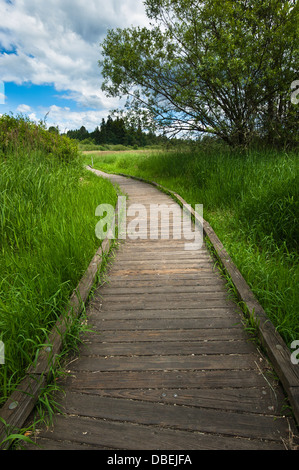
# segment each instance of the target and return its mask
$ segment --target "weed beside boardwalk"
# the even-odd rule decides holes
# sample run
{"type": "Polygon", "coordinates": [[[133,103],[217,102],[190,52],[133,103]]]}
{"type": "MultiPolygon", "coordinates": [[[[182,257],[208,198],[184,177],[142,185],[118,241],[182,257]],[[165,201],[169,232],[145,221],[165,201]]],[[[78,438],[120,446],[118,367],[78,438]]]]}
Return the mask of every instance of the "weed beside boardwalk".
{"type": "Polygon", "coordinates": [[[0,366],[0,405],[4,402],[19,381],[41,345],[45,342],[48,332],[59,315],[63,312],[70,295],[85,271],[100,243],[95,234],[96,217],[95,210],[99,204],[104,203],[115,205],[117,196],[110,182],[100,178],[83,169],[77,158],[77,148],[69,139],[55,136],[55,142],[42,126],[36,126],[20,118],[9,121],[12,131],[8,133],[7,118],[3,116],[0,120],[0,132],[3,144],[6,134],[6,147],[2,146],[0,158],[0,339],[5,344],[5,364],[0,366]],[[40,138],[35,141],[29,141],[35,134],[40,138]],[[54,145],[50,152],[49,141],[54,145]]]}
{"type": "MultiPolygon", "coordinates": [[[[271,150],[253,151],[247,153],[230,150],[221,146],[199,146],[183,150],[122,153],[110,155],[92,154],[94,168],[113,173],[125,173],[155,181],[177,192],[190,204],[203,204],[205,218],[212,226],[262,305],[270,319],[288,344],[299,338],[299,311],[298,288],[299,275],[298,258],[298,219],[299,191],[298,178],[299,162],[297,153],[271,150]]],[[[90,165],[91,154],[83,156],[84,161],[90,165]]]]}

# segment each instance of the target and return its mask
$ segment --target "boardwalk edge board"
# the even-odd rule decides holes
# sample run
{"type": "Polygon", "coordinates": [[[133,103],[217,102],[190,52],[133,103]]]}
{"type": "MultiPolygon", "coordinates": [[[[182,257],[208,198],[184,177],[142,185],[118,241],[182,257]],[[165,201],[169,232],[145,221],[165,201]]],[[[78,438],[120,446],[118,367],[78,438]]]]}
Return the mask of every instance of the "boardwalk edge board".
{"type": "MultiPolygon", "coordinates": [[[[24,378],[4,404],[0,409],[0,450],[6,450],[10,447],[11,443],[7,438],[9,434],[17,432],[22,429],[35,406],[42,390],[47,384],[47,378],[50,371],[55,367],[56,359],[62,349],[65,336],[74,319],[79,317],[83,310],[96,281],[97,274],[101,267],[104,260],[104,257],[108,255],[112,246],[111,228],[107,236],[102,242],[92,259],[87,269],[70,297],[66,312],[59,317],[51,331],[48,338],[48,342],[39,351],[35,360],[29,367],[24,378]]],[[[116,206],[115,226],[117,224],[117,203],[116,206]]]]}
{"type": "MultiPolygon", "coordinates": [[[[246,307],[246,309],[256,322],[258,335],[260,341],[267,354],[270,361],[283,387],[293,411],[297,425],[299,425],[299,365],[293,364],[291,360],[291,352],[256,298],[242,275],[225,249],[222,243],[208,222],[203,219],[203,234],[210,242],[217,258],[224,271],[230,278],[237,292],[239,299],[246,307]]],[[[201,223],[198,215],[179,194],[153,181],[130,175],[120,173],[117,175],[129,178],[134,179],[151,185],[170,196],[181,206],[185,205],[191,213],[192,217],[201,223]]]]}

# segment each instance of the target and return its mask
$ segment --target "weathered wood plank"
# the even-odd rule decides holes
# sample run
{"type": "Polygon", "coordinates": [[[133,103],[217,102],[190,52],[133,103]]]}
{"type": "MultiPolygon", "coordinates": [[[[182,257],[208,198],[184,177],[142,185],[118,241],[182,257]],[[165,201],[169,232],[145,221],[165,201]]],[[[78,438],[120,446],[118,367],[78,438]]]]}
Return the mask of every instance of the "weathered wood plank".
{"type": "Polygon", "coordinates": [[[134,450],[201,450],[240,449],[262,449],[266,450],[283,449],[281,442],[273,441],[252,440],[246,439],[198,433],[191,433],[188,431],[181,431],[152,426],[144,426],[135,424],[111,422],[87,417],[67,416],[56,416],[55,422],[54,431],[43,432],[39,435],[44,438],[49,436],[57,441],[66,440],[78,443],[82,443],[90,445],[99,445],[110,447],[117,449],[134,450]]]}
{"type": "Polygon", "coordinates": [[[129,303],[134,305],[138,304],[155,303],[162,303],[176,304],[179,302],[184,302],[185,307],[192,303],[196,302],[203,303],[203,301],[216,300],[223,300],[221,307],[225,307],[225,303],[229,298],[227,291],[215,289],[213,291],[193,292],[170,293],[156,292],[151,293],[149,292],[144,292],[134,296],[129,293],[117,294],[119,293],[110,293],[99,291],[95,297],[94,295],[94,300],[104,301],[109,304],[118,303],[123,305],[129,303]]]}
{"type": "Polygon", "coordinates": [[[168,319],[153,319],[129,320],[103,320],[98,318],[98,314],[89,313],[89,324],[94,328],[96,328],[101,331],[114,330],[112,331],[138,330],[167,330],[165,329],[175,330],[179,329],[183,330],[190,329],[217,328],[221,329],[226,328],[239,328],[241,324],[236,322],[232,324],[231,318],[197,318],[175,319],[170,318],[168,319]]]}
{"type": "Polygon", "coordinates": [[[100,342],[117,343],[126,342],[133,343],[141,341],[144,342],[183,342],[211,341],[224,340],[228,341],[241,340],[248,341],[248,335],[240,328],[208,328],[198,329],[194,328],[190,329],[171,329],[165,330],[161,329],[153,330],[150,329],[142,330],[104,330],[99,329],[97,332],[94,328],[92,332],[87,334],[83,337],[88,341],[90,339],[94,342],[100,342]]]}
{"type": "Polygon", "coordinates": [[[168,250],[164,249],[163,250],[155,248],[151,250],[139,249],[131,247],[133,248],[129,250],[127,249],[117,253],[117,258],[119,262],[132,261],[132,255],[134,255],[134,260],[141,261],[153,261],[162,259],[169,263],[172,259],[179,260],[195,260],[210,261],[211,263],[211,258],[209,254],[206,250],[196,251],[185,251],[177,249],[168,250]]]}
{"type": "Polygon", "coordinates": [[[194,259],[190,258],[172,259],[167,259],[159,258],[161,259],[143,260],[125,260],[127,261],[118,260],[113,264],[113,268],[117,270],[119,267],[123,267],[124,265],[128,268],[132,267],[133,268],[141,266],[141,267],[146,266],[151,266],[152,268],[156,267],[164,266],[168,266],[181,267],[181,266],[190,268],[195,267],[193,268],[198,268],[208,266],[206,267],[214,266],[215,263],[210,259],[194,259]]]}
{"type": "Polygon", "coordinates": [[[251,343],[244,341],[201,341],[198,339],[194,341],[178,341],[166,342],[162,341],[154,342],[155,341],[127,343],[129,342],[119,343],[106,343],[91,341],[88,344],[86,341],[80,349],[80,356],[128,356],[171,355],[180,355],[182,356],[194,354],[196,355],[201,354],[248,354],[256,351],[255,346],[251,343]]]}
{"type": "Polygon", "coordinates": [[[118,279],[114,278],[113,281],[109,278],[104,280],[98,291],[100,296],[104,288],[109,289],[107,292],[120,289],[122,290],[135,289],[144,289],[153,290],[157,288],[162,292],[165,290],[167,292],[175,289],[176,293],[182,291],[186,292],[194,290],[197,291],[197,288],[202,291],[207,286],[207,291],[213,288],[224,288],[224,282],[220,278],[216,281],[211,277],[199,279],[190,279],[190,283],[186,280],[175,280],[173,285],[171,284],[171,280],[169,277],[166,279],[151,279],[145,280],[141,279],[131,280],[127,278],[123,279],[118,279]]]}
{"type": "Polygon", "coordinates": [[[177,406],[173,404],[150,403],[139,401],[132,401],[119,398],[103,397],[96,395],[86,395],[72,392],[68,392],[64,401],[64,411],[69,414],[105,419],[112,421],[121,421],[139,424],[168,427],[174,429],[220,434],[228,436],[274,440],[281,442],[281,436],[288,434],[288,423],[283,417],[266,416],[259,414],[240,413],[206,409],[187,406],[177,406]]]}
{"type": "Polygon", "coordinates": [[[191,267],[167,267],[167,266],[159,268],[160,267],[153,268],[149,266],[149,267],[130,269],[126,269],[124,266],[121,270],[121,267],[110,276],[117,276],[123,278],[124,276],[151,275],[158,276],[162,275],[166,275],[191,274],[195,274],[197,275],[201,273],[205,275],[208,274],[213,274],[211,267],[197,267],[199,268],[194,267],[190,268],[191,267]]]}
{"type": "Polygon", "coordinates": [[[235,370],[256,369],[255,360],[257,360],[257,355],[249,354],[235,355],[231,354],[227,355],[213,354],[209,355],[189,355],[183,356],[179,355],[167,356],[116,356],[107,356],[103,358],[102,356],[81,356],[80,359],[72,363],[71,370],[76,371],[89,371],[93,372],[112,371],[153,371],[160,370],[164,371],[169,370],[235,370]]]}
{"type": "Polygon", "coordinates": [[[285,415],[288,411],[284,409],[285,398],[278,387],[272,390],[266,383],[264,387],[252,388],[227,388],[215,389],[211,388],[205,389],[194,388],[190,389],[136,389],[104,390],[100,389],[84,390],[80,390],[80,393],[119,398],[130,400],[140,400],[144,402],[165,403],[220,410],[255,413],[274,416],[275,415],[282,416],[282,409],[285,415]]]}
{"type": "MultiPolygon", "coordinates": [[[[174,290],[174,286],[167,285],[163,286],[152,286],[146,285],[138,286],[138,283],[135,288],[131,286],[119,287],[123,284],[116,286],[114,282],[112,285],[108,285],[98,291],[99,295],[112,295],[119,296],[123,295],[132,296],[132,294],[172,294],[174,290]]],[[[213,283],[205,285],[185,285],[187,286],[177,285],[175,291],[176,295],[181,294],[188,294],[188,299],[190,294],[196,294],[216,292],[225,292],[227,296],[227,291],[223,283],[219,282],[220,283],[213,283]]]]}
{"type": "Polygon", "coordinates": [[[209,298],[199,299],[195,301],[193,300],[188,301],[184,300],[179,301],[175,300],[172,302],[163,299],[163,295],[162,294],[160,300],[157,299],[146,302],[138,298],[131,301],[130,300],[121,302],[113,301],[108,302],[105,297],[97,300],[97,305],[103,309],[109,308],[111,311],[116,310],[121,310],[123,311],[136,309],[141,310],[152,310],[161,308],[162,310],[169,309],[167,310],[187,309],[205,309],[207,310],[215,308],[221,308],[225,305],[228,307],[233,307],[235,304],[226,299],[217,299],[209,298]]]}
{"type": "Polygon", "coordinates": [[[148,274],[144,273],[142,277],[132,274],[128,277],[117,274],[119,272],[112,269],[109,272],[109,276],[110,282],[121,281],[131,281],[129,282],[138,281],[150,281],[169,282],[169,280],[187,282],[203,282],[206,280],[218,278],[223,280],[219,272],[217,269],[201,272],[197,270],[194,272],[183,272],[185,271],[175,273],[175,277],[169,273],[162,273],[157,276],[154,274],[148,274]]]}
{"type": "Polygon", "coordinates": [[[189,389],[193,388],[197,389],[210,388],[218,389],[229,388],[237,388],[260,387],[265,386],[265,378],[261,375],[257,374],[256,370],[250,369],[226,370],[225,371],[215,370],[161,371],[121,371],[93,373],[86,371],[77,372],[69,375],[65,380],[65,385],[73,390],[118,389],[189,389]]]}
{"type": "Polygon", "coordinates": [[[124,320],[134,319],[139,320],[140,318],[155,319],[153,318],[164,319],[169,318],[173,319],[200,318],[204,319],[213,318],[230,318],[232,322],[240,322],[240,314],[233,308],[214,308],[180,309],[170,308],[166,310],[159,310],[159,308],[153,309],[141,309],[137,305],[135,309],[129,310],[125,310],[121,308],[117,310],[108,310],[110,308],[98,307],[96,302],[90,305],[90,315],[94,314],[99,316],[99,320],[113,320],[117,319],[124,320]]]}

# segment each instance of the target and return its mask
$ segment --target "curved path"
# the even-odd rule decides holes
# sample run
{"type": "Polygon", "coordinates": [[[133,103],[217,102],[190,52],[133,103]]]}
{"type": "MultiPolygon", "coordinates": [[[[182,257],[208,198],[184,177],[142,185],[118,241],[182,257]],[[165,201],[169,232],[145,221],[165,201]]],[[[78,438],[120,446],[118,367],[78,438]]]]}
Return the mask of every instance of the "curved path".
{"type": "MultiPolygon", "coordinates": [[[[65,414],[56,414],[53,428],[38,432],[37,444],[44,449],[142,449],[146,450],[247,449],[287,449],[292,445],[293,420],[282,415],[284,397],[281,389],[273,379],[269,365],[247,334],[235,303],[229,299],[225,284],[204,245],[200,250],[185,251],[184,240],[164,239],[128,239],[120,244],[108,274],[109,282],[98,288],[87,310],[89,323],[95,332],[86,334],[78,357],[69,364],[70,373],[62,384],[66,394],[59,398],[65,414]]],[[[173,204],[173,200],[150,185],[134,180],[93,170],[100,175],[108,177],[128,195],[129,203],[140,203],[148,207],[150,203],[173,204]]]]}

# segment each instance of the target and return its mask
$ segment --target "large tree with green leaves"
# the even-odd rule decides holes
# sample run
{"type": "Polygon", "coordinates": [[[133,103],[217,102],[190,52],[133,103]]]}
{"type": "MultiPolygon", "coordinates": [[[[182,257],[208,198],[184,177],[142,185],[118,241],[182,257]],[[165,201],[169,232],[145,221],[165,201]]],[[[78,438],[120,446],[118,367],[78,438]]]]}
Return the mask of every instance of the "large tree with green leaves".
{"type": "Polygon", "coordinates": [[[273,0],[145,0],[146,13],[149,19],[149,27],[109,30],[102,44],[102,59],[100,63],[104,79],[102,88],[109,96],[118,97],[127,96],[126,113],[142,121],[145,126],[152,124],[173,133],[182,131],[213,134],[232,145],[247,145],[256,134],[271,143],[277,142],[294,141],[297,130],[298,107],[290,102],[291,83],[298,78],[298,5],[295,1],[273,0]]]}

